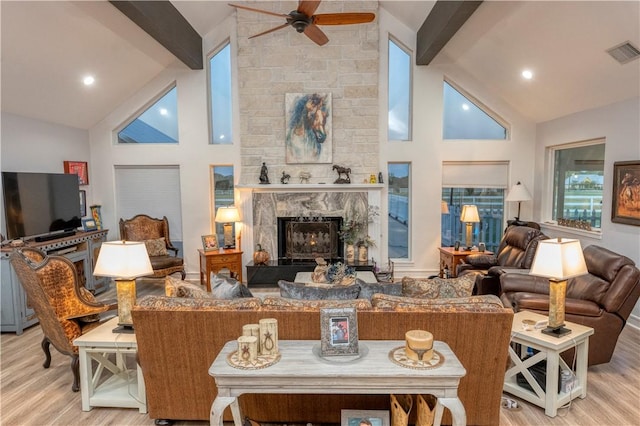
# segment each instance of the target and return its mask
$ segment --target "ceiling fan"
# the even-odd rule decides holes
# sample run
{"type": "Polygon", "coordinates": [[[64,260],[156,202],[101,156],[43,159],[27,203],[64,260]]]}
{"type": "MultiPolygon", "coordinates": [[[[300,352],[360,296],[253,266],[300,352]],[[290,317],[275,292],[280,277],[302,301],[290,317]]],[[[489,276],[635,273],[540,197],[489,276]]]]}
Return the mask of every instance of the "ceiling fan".
{"type": "Polygon", "coordinates": [[[298,8],[288,14],[282,14],[249,7],[235,4],[228,4],[233,7],[279,17],[286,19],[286,23],[250,37],[251,38],[262,36],[286,27],[290,25],[299,33],[303,33],[314,42],[321,46],[327,43],[329,39],[326,35],[317,25],[346,25],[372,22],[375,18],[375,13],[340,13],[314,14],[322,0],[313,1],[299,0],[298,8]]]}

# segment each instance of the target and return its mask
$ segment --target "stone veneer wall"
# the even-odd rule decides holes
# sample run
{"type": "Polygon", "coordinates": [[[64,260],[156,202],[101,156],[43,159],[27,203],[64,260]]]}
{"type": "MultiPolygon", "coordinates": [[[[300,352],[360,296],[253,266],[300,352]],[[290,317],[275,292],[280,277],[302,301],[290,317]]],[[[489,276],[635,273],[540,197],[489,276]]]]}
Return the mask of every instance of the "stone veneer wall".
{"type": "MultiPolygon", "coordinates": [[[[283,170],[292,176],[292,183],[296,182],[299,171],[309,171],[312,176],[310,183],[332,183],[338,176],[332,169],[333,164],[351,168],[351,182],[360,184],[369,176],[380,171],[378,143],[378,111],[379,37],[377,20],[368,24],[321,27],[330,40],[323,46],[318,46],[305,36],[290,27],[250,40],[250,36],[280,25],[283,21],[269,15],[242,10],[237,10],[237,52],[241,153],[241,184],[255,184],[259,182],[260,167],[263,161],[268,166],[270,182],[278,183],[283,170]],[[332,93],[333,149],[332,164],[285,164],[285,93],[312,93],[332,93]]],[[[341,2],[323,1],[316,13],[356,12],[377,12],[378,1],[359,1],[341,2]]],[[[297,8],[297,2],[256,2],[252,7],[285,14],[297,8]]]]}
{"type": "Polygon", "coordinates": [[[367,218],[368,206],[368,196],[366,192],[275,192],[271,193],[253,193],[253,233],[254,243],[258,243],[272,255],[272,259],[276,260],[278,250],[277,243],[277,217],[306,216],[316,216],[320,214],[324,216],[333,216],[347,218],[367,218]]]}

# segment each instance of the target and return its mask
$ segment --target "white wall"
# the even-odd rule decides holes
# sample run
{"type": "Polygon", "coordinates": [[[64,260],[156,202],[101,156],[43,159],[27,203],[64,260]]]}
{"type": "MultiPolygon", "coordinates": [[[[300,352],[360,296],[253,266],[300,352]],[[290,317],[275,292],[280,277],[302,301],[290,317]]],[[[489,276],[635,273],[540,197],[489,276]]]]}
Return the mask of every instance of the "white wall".
{"type": "MultiPolygon", "coordinates": [[[[45,122],[3,112],[1,116],[0,162],[2,171],[64,173],[63,161],[67,160],[76,161],[89,161],[89,154],[88,131],[45,122]]],[[[87,199],[89,200],[93,179],[91,166],[89,166],[89,185],[79,187],[87,192],[87,199]]],[[[5,236],[5,219],[3,206],[0,206],[0,228],[5,236]]]]}
{"type": "MultiPolygon", "coordinates": [[[[545,233],[553,237],[566,236],[580,239],[583,246],[594,244],[602,246],[628,257],[640,266],[640,227],[611,222],[613,163],[619,161],[640,160],[640,98],[634,98],[629,100],[599,108],[585,111],[539,124],[537,130],[536,160],[535,172],[539,182],[545,181],[545,185],[537,185],[535,189],[535,219],[539,221],[549,220],[551,213],[549,206],[550,195],[545,199],[542,190],[548,181],[548,164],[546,147],[599,138],[605,138],[604,188],[603,193],[602,220],[602,236],[591,236],[583,234],[575,235],[553,228],[545,228],[545,233]]],[[[630,322],[640,327],[640,301],[633,310],[630,322]]]]}

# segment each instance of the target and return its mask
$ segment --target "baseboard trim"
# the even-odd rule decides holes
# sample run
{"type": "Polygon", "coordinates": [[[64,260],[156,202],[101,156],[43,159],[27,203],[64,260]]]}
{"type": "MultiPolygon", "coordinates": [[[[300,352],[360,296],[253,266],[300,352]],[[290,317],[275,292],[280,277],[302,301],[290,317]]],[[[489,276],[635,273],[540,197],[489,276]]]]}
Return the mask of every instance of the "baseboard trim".
{"type": "Polygon", "coordinates": [[[626,323],[627,326],[630,326],[638,330],[640,330],[640,317],[635,315],[630,315],[626,323]]]}

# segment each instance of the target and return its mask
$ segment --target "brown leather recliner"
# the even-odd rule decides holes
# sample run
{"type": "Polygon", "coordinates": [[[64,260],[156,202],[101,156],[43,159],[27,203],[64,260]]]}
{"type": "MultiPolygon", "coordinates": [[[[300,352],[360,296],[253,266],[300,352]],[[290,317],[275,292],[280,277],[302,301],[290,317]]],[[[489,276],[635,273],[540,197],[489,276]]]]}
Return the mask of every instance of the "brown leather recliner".
{"type": "Polygon", "coordinates": [[[479,295],[492,294],[499,296],[501,293],[499,276],[509,269],[530,269],[539,241],[549,238],[538,229],[532,227],[512,225],[506,229],[496,254],[492,255],[480,254],[472,254],[466,257],[457,268],[457,276],[472,273],[476,274],[474,293],[479,295]]]}
{"type": "MultiPolygon", "coordinates": [[[[589,366],[610,362],[618,337],[624,326],[640,295],[640,271],[631,259],[596,245],[591,245],[582,250],[589,273],[568,280],[565,310],[565,320],[594,328],[589,344],[589,366]]],[[[549,303],[549,288],[548,279],[524,274],[508,273],[501,276],[501,284],[503,292],[501,299],[506,307],[512,307],[515,312],[526,310],[547,315],[549,303]]]]}

